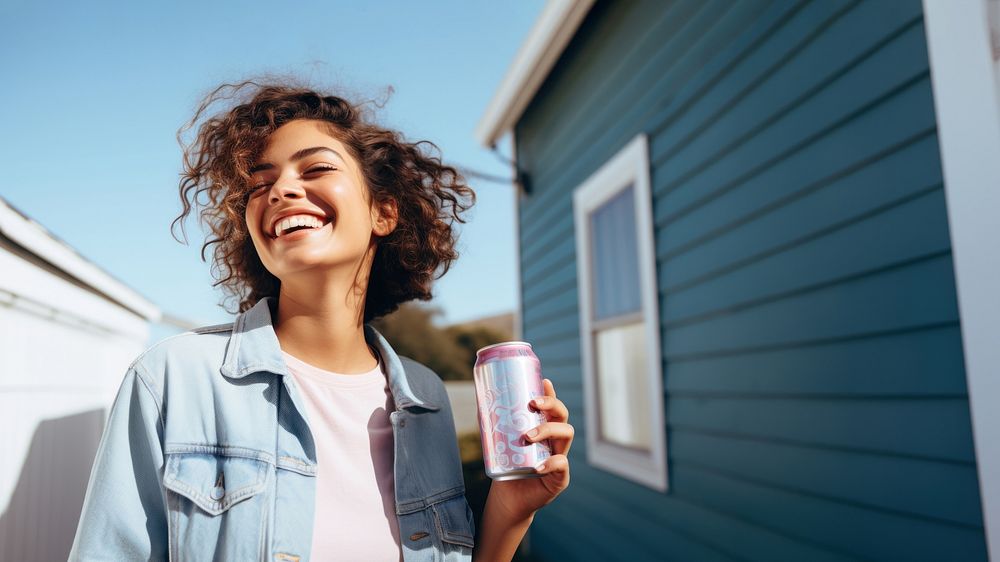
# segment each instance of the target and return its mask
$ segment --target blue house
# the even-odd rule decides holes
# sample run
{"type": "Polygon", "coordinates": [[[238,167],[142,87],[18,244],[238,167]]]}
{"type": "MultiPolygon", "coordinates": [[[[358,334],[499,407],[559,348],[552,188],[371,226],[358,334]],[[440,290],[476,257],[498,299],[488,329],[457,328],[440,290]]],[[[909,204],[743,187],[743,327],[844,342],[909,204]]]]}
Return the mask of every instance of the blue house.
{"type": "Polygon", "coordinates": [[[531,555],[538,560],[983,560],[1000,557],[1000,194],[1000,51],[990,53],[990,26],[1000,44],[994,1],[878,0],[727,0],[621,1],[550,1],[526,40],[477,128],[477,137],[486,147],[510,139],[518,181],[520,338],[531,342],[577,430],[570,458],[573,483],[559,499],[539,511],[529,533],[531,555]]]}

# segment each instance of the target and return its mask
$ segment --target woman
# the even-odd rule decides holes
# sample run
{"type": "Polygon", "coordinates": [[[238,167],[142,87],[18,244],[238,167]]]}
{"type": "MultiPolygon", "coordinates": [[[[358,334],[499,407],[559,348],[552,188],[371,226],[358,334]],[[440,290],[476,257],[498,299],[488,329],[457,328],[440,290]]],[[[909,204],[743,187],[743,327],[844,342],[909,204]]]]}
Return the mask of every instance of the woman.
{"type": "MultiPolygon", "coordinates": [[[[566,454],[574,437],[567,411],[548,380],[539,410],[548,418],[528,440],[551,439],[554,450],[536,478],[493,482],[478,531],[466,498],[450,406],[440,378],[424,366],[397,354],[369,323],[413,299],[429,300],[431,279],[444,274],[455,257],[453,223],[476,199],[457,171],[364,116],[360,105],[304,88],[245,82],[232,90],[253,86],[252,98],[201,124],[194,143],[185,149],[185,168],[180,187],[184,220],[201,194],[208,195],[201,216],[216,236],[215,265],[226,274],[218,283],[242,301],[234,323],[202,328],[161,340],[132,363],[114,402],[94,465],[70,559],[273,560],[510,560],[537,510],[563,491],[570,481],[566,454]]],[[[209,94],[187,127],[193,126],[226,86],[209,94]]]]}

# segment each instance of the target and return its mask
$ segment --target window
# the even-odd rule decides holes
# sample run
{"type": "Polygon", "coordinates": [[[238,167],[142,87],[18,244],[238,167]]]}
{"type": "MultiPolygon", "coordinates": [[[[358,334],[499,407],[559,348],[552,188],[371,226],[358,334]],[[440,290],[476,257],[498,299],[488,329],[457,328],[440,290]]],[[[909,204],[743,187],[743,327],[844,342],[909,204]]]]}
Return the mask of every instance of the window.
{"type": "Polygon", "coordinates": [[[578,270],[581,342],[586,413],[587,459],[590,464],[661,491],[667,490],[666,442],[657,291],[654,254],[647,137],[640,134],[574,191],[574,205],[578,270]]]}

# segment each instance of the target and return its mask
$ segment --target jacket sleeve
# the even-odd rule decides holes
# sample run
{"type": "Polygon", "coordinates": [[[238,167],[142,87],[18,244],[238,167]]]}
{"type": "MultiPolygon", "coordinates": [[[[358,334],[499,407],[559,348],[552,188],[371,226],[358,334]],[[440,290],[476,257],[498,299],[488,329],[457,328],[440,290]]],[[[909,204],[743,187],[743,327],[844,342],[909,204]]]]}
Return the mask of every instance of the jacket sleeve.
{"type": "Polygon", "coordinates": [[[166,513],[162,483],[163,455],[162,451],[163,423],[157,389],[141,365],[137,361],[128,369],[114,401],[98,447],[69,560],[166,560],[168,547],[166,513]]]}

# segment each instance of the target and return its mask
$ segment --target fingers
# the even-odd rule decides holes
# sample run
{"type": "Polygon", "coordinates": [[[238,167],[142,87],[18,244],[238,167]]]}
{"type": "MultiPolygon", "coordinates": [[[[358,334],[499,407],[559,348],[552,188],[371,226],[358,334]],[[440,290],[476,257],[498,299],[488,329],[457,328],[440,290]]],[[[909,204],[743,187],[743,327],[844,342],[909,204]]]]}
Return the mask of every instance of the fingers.
{"type": "Polygon", "coordinates": [[[546,414],[546,418],[551,421],[557,421],[564,422],[568,421],[569,415],[569,411],[562,401],[557,398],[553,395],[540,396],[533,399],[530,405],[537,410],[546,414]]]}
{"type": "Polygon", "coordinates": [[[539,464],[540,466],[536,468],[540,474],[545,474],[555,472],[569,472],[569,465],[568,456],[561,454],[555,454],[546,459],[539,464]]]}
{"type": "Polygon", "coordinates": [[[570,477],[569,470],[569,462],[567,457],[561,454],[551,456],[541,463],[536,469],[539,474],[546,475],[551,474],[557,478],[558,482],[558,490],[554,491],[557,493],[568,486],[570,477]]]}
{"type": "Polygon", "coordinates": [[[554,454],[564,454],[568,453],[570,447],[575,433],[574,427],[568,423],[554,422],[545,422],[525,433],[525,439],[530,442],[539,442],[550,438],[554,454]]]}
{"type": "Polygon", "coordinates": [[[554,386],[551,380],[543,377],[543,388],[545,396],[549,396],[555,399],[556,395],[554,386]]]}

